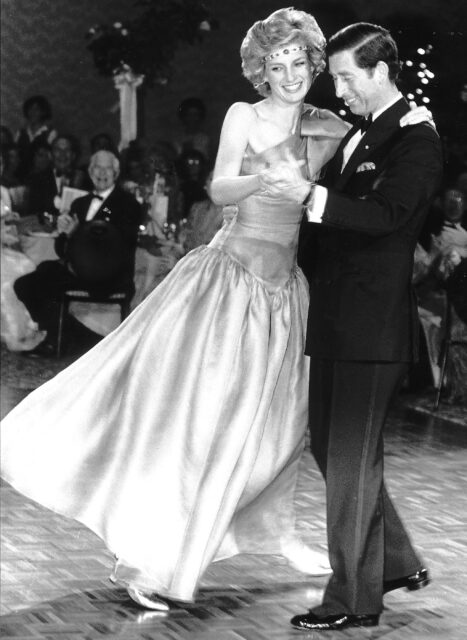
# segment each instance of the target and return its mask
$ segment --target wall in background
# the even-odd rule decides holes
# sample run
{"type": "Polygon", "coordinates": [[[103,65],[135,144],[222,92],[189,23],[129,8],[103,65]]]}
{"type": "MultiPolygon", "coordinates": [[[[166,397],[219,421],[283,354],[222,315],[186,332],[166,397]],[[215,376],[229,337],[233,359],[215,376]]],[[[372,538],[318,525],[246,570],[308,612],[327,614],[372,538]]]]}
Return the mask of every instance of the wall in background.
{"type": "MultiPolygon", "coordinates": [[[[117,139],[119,130],[118,96],[111,79],[98,76],[89,52],[85,48],[85,34],[92,24],[125,20],[131,10],[133,0],[1,0],[1,54],[2,58],[1,93],[2,123],[15,131],[22,123],[21,104],[26,97],[38,93],[44,94],[51,102],[54,113],[53,124],[61,131],[71,132],[79,137],[86,153],[88,138],[100,131],[107,131],[117,139]]],[[[264,17],[274,10],[288,4],[280,0],[257,0],[253,3],[230,0],[207,0],[207,4],[219,21],[221,28],[208,34],[201,45],[183,47],[175,56],[173,78],[168,86],[144,90],[144,136],[149,141],[168,137],[167,132],[177,125],[177,106],[183,98],[193,95],[204,98],[208,108],[208,127],[213,139],[217,138],[226,108],[236,100],[256,100],[256,94],[247,82],[241,77],[239,47],[244,34],[253,21],[264,17]]],[[[347,0],[348,11],[358,19],[374,18],[376,10],[380,16],[407,9],[407,0],[384,0],[376,5],[372,0],[347,0]]],[[[456,23],[466,0],[417,0],[416,9],[421,15],[456,23]]],[[[309,1],[292,3],[298,8],[305,8],[320,17],[325,35],[330,36],[326,29],[333,15],[333,1],[309,1]]],[[[326,83],[330,80],[323,78],[319,82],[326,83]]]]}

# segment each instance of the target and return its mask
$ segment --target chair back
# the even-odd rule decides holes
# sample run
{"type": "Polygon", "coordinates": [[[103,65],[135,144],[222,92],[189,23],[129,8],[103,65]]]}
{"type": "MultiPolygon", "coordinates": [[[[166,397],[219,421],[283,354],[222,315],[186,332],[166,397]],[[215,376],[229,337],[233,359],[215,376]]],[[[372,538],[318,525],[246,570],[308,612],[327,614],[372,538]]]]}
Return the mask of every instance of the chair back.
{"type": "Polygon", "coordinates": [[[66,258],[69,265],[77,277],[90,285],[101,286],[117,280],[122,277],[132,264],[131,257],[131,251],[120,230],[110,222],[99,220],[92,220],[80,225],[71,236],[67,244],[66,258]]]}

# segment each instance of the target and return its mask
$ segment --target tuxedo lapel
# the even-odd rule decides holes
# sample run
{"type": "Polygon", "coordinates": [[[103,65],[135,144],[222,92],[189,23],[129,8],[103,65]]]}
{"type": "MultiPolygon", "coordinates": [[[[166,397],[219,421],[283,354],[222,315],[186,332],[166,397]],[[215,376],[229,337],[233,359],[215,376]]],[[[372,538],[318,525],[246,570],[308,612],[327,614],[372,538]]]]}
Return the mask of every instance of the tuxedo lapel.
{"type": "MultiPolygon", "coordinates": [[[[337,190],[341,190],[356,170],[359,165],[367,160],[371,156],[374,149],[386,142],[400,128],[399,119],[410,109],[404,98],[402,98],[384,112],[376,119],[362,138],[348,160],[342,172],[337,178],[333,185],[337,190]]],[[[352,130],[355,133],[357,126],[352,130]]]]}
{"type": "Polygon", "coordinates": [[[330,162],[327,168],[324,182],[326,186],[334,186],[339,178],[343,160],[343,151],[347,143],[357,130],[358,128],[358,123],[351,127],[351,128],[343,138],[338,147],[334,156],[330,162]]]}
{"type": "Polygon", "coordinates": [[[101,203],[101,205],[95,215],[95,219],[100,220],[104,220],[109,221],[113,211],[118,207],[118,192],[116,186],[106,199],[106,200],[101,203]]]}
{"type": "MultiPolygon", "coordinates": [[[[84,222],[86,218],[87,213],[92,200],[92,194],[81,197],[75,206],[77,209],[76,213],[80,222],[84,222]]],[[[72,208],[74,208],[73,206],[72,204],[72,208]]]]}

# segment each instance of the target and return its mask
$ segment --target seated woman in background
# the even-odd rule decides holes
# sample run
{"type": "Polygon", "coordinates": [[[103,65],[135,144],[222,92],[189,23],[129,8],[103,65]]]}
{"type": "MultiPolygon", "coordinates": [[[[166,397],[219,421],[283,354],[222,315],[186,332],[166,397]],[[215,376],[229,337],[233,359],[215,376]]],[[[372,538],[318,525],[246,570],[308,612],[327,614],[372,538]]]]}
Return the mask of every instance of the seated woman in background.
{"type": "Polygon", "coordinates": [[[206,180],[205,189],[206,195],[205,199],[194,203],[191,208],[188,216],[186,225],[183,231],[183,243],[184,247],[187,252],[199,246],[208,244],[222,225],[223,221],[223,207],[214,203],[211,198],[210,193],[210,188],[214,172],[210,172],[206,180]]]}
{"type": "Polygon", "coordinates": [[[187,218],[192,206],[195,202],[199,202],[205,200],[205,185],[208,169],[206,160],[202,153],[194,149],[183,152],[177,160],[176,167],[180,183],[181,199],[180,218],[187,218]]]}
{"type": "MultiPolygon", "coordinates": [[[[12,211],[10,195],[7,188],[1,184],[0,216],[1,258],[1,294],[0,298],[1,306],[1,341],[12,351],[20,351],[33,349],[45,338],[45,332],[39,331],[38,326],[32,319],[24,304],[18,300],[13,288],[13,283],[19,277],[35,270],[35,265],[19,248],[17,231],[15,226],[11,223],[18,219],[19,215],[12,211]]],[[[4,151],[1,155],[1,165],[4,160],[4,151]]]]}
{"type": "Polygon", "coordinates": [[[48,100],[43,95],[34,95],[25,100],[22,107],[25,123],[23,127],[16,133],[15,140],[19,149],[21,161],[20,172],[23,179],[27,178],[32,166],[32,159],[33,151],[32,146],[33,142],[40,140],[45,142],[51,145],[54,140],[57,136],[57,132],[52,127],[49,122],[52,117],[52,109],[48,100]]]}

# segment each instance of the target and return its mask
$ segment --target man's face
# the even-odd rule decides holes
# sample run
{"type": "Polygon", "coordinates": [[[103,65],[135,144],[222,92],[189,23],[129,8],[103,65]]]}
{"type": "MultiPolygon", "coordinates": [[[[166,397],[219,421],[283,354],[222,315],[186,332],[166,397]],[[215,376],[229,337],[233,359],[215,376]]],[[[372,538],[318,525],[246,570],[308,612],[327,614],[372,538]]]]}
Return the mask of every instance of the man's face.
{"type": "Polygon", "coordinates": [[[445,218],[455,223],[460,222],[462,219],[464,211],[464,203],[463,194],[458,190],[454,189],[450,189],[446,191],[444,198],[444,206],[445,218]]]}
{"type": "Polygon", "coordinates": [[[357,115],[366,116],[379,108],[381,99],[381,87],[378,81],[378,77],[374,69],[364,69],[357,66],[355,62],[352,50],[346,50],[330,56],[329,61],[329,72],[333,79],[334,83],[336,96],[343,99],[346,104],[352,112],[357,115]]]}
{"type": "Polygon", "coordinates": [[[58,138],[53,142],[52,152],[52,156],[54,167],[58,170],[63,171],[67,171],[71,169],[75,158],[75,155],[73,151],[72,146],[69,140],[62,138],[58,138]]]}
{"type": "Polygon", "coordinates": [[[114,162],[113,155],[106,151],[100,151],[95,155],[93,163],[89,171],[90,176],[95,188],[98,193],[105,191],[114,185],[118,175],[114,168],[114,162]]]}

